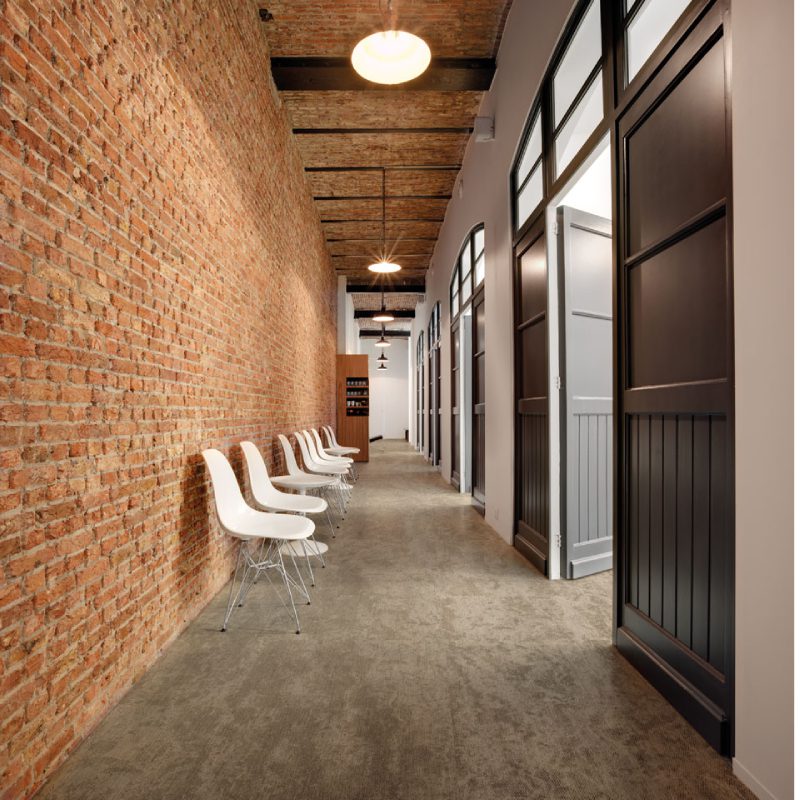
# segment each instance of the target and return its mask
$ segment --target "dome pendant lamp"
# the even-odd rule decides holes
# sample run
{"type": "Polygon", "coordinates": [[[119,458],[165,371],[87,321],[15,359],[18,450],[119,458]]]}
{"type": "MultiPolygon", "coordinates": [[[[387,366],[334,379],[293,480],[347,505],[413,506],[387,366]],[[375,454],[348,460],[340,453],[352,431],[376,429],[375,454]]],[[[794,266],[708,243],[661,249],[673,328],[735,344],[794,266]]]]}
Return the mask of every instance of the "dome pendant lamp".
{"type": "Polygon", "coordinates": [[[385,338],[385,325],[382,325],[381,333],[381,337],[375,344],[376,347],[381,347],[383,348],[388,347],[392,344],[385,338]]]}
{"type": "Polygon", "coordinates": [[[380,311],[375,313],[372,318],[374,321],[384,323],[393,321],[394,317],[392,313],[386,310],[384,298],[384,292],[382,288],[381,295],[381,307],[380,311]]]}
{"type": "Polygon", "coordinates": [[[377,358],[377,362],[380,363],[384,363],[382,364],[388,363],[388,359],[386,356],[385,352],[381,352],[381,355],[377,358]]]}
{"type": "Polygon", "coordinates": [[[387,0],[383,21],[384,30],[365,37],[354,48],[351,57],[352,66],[360,76],[371,82],[387,85],[394,85],[406,82],[420,76],[428,67],[431,60],[431,52],[425,41],[411,33],[396,29],[392,19],[392,0],[387,0]]]}
{"type": "Polygon", "coordinates": [[[400,265],[391,261],[386,255],[386,170],[384,166],[382,170],[382,255],[380,260],[369,265],[368,268],[371,272],[385,274],[399,271],[401,267],[400,265]]]}

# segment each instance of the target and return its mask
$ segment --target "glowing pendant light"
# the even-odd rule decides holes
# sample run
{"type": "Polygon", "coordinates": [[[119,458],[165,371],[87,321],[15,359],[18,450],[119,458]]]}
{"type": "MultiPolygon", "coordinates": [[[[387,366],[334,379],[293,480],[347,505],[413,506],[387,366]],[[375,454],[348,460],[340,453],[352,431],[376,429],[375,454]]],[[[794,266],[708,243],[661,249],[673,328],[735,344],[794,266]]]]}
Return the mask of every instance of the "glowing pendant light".
{"type": "MultiPolygon", "coordinates": [[[[376,273],[391,273],[399,271],[401,269],[400,265],[391,261],[384,255],[380,260],[367,266],[369,270],[376,273]]],[[[385,254],[386,250],[386,172],[385,167],[382,170],[382,253],[385,254]]]]}
{"type": "Polygon", "coordinates": [[[431,52],[426,42],[414,34],[396,29],[392,11],[392,0],[387,0],[386,10],[383,16],[384,30],[366,37],[359,42],[354,49],[351,56],[352,65],[358,74],[369,81],[386,85],[393,85],[406,82],[420,76],[428,67],[431,60],[431,52]]]}
{"type": "Polygon", "coordinates": [[[394,315],[385,309],[384,292],[382,288],[381,295],[381,307],[380,311],[375,313],[372,318],[374,321],[384,323],[394,321],[394,315]]]}
{"type": "Polygon", "coordinates": [[[378,370],[387,370],[387,367],[385,363],[380,363],[378,366],[378,370]]]}
{"type": "Polygon", "coordinates": [[[375,343],[375,347],[381,347],[383,348],[388,347],[392,344],[385,338],[385,326],[382,326],[380,339],[375,343]]]}
{"type": "Polygon", "coordinates": [[[378,363],[388,363],[388,359],[386,356],[385,352],[381,352],[381,353],[377,360],[378,363]]]}

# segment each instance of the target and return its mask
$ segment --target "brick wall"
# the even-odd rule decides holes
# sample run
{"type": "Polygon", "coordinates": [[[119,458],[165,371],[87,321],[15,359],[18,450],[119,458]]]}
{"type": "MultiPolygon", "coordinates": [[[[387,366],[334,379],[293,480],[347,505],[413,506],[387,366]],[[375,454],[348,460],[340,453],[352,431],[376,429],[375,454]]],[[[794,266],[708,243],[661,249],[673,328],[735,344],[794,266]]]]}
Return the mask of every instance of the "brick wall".
{"type": "Polygon", "coordinates": [[[335,281],[298,154],[271,84],[265,35],[251,0],[90,0],[68,3],[33,0],[0,0],[0,178],[3,194],[0,228],[0,777],[3,798],[28,797],[221,586],[232,568],[231,545],[214,522],[200,450],[211,445],[235,455],[234,443],[248,436],[277,456],[273,434],[334,420],[335,281]]]}

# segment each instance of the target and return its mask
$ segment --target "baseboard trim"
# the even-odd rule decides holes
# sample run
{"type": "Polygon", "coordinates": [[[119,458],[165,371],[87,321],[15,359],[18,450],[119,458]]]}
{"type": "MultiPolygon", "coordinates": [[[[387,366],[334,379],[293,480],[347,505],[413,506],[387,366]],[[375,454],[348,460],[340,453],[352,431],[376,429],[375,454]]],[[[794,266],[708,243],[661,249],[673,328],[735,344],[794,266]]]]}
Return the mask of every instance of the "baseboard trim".
{"type": "Polygon", "coordinates": [[[525,556],[528,560],[532,562],[537,569],[545,575],[547,575],[547,556],[541,552],[528,541],[519,535],[514,535],[514,547],[525,556]]]}
{"type": "Polygon", "coordinates": [[[624,627],[617,627],[617,647],[621,653],[676,709],[698,732],[715,749],[723,755],[729,755],[730,743],[730,725],[729,720],[722,710],[699,692],[630,630],[624,627]]]}
{"type": "Polygon", "coordinates": [[[570,578],[579,578],[602,571],[610,570],[612,567],[612,553],[607,553],[574,559],[570,563],[570,578]]]}
{"type": "Polygon", "coordinates": [[[761,800],[778,800],[780,799],[764,786],[752,773],[748,768],[743,765],[735,756],[732,761],[733,774],[739,780],[761,800]]]}

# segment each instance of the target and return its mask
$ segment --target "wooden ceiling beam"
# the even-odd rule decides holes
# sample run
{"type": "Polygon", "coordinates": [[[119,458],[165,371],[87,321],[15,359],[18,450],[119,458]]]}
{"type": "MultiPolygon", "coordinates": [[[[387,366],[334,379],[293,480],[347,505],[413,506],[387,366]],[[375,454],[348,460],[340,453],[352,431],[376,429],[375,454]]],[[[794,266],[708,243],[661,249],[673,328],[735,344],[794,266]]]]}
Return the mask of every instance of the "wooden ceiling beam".
{"type": "Polygon", "coordinates": [[[276,88],[280,91],[439,91],[486,91],[490,88],[496,67],[495,58],[433,58],[427,70],[416,79],[394,86],[373,83],[359,76],[353,68],[349,57],[283,57],[271,57],[271,69],[276,88]]]}
{"type": "MultiPolygon", "coordinates": [[[[388,310],[396,319],[413,319],[415,316],[415,310],[388,310]]],[[[354,319],[372,319],[374,315],[379,313],[379,309],[369,310],[358,310],[354,310],[354,319]]]]}
{"type": "Polygon", "coordinates": [[[372,284],[354,284],[349,282],[346,288],[347,293],[378,293],[383,292],[388,293],[421,294],[425,294],[425,283],[414,283],[404,284],[400,283],[384,284],[384,285],[376,283],[372,284]]]}
{"type": "MultiPolygon", "coordinates": [[[[387,194],[385,199],[390,200],[448,200],[452,198],[452,194],[415,194],[391,195],[387,194]]],[[[343,201],[354,200],[381,200],[383,196],[379,195],[314,195],[313,200],[343,201]]]]}

